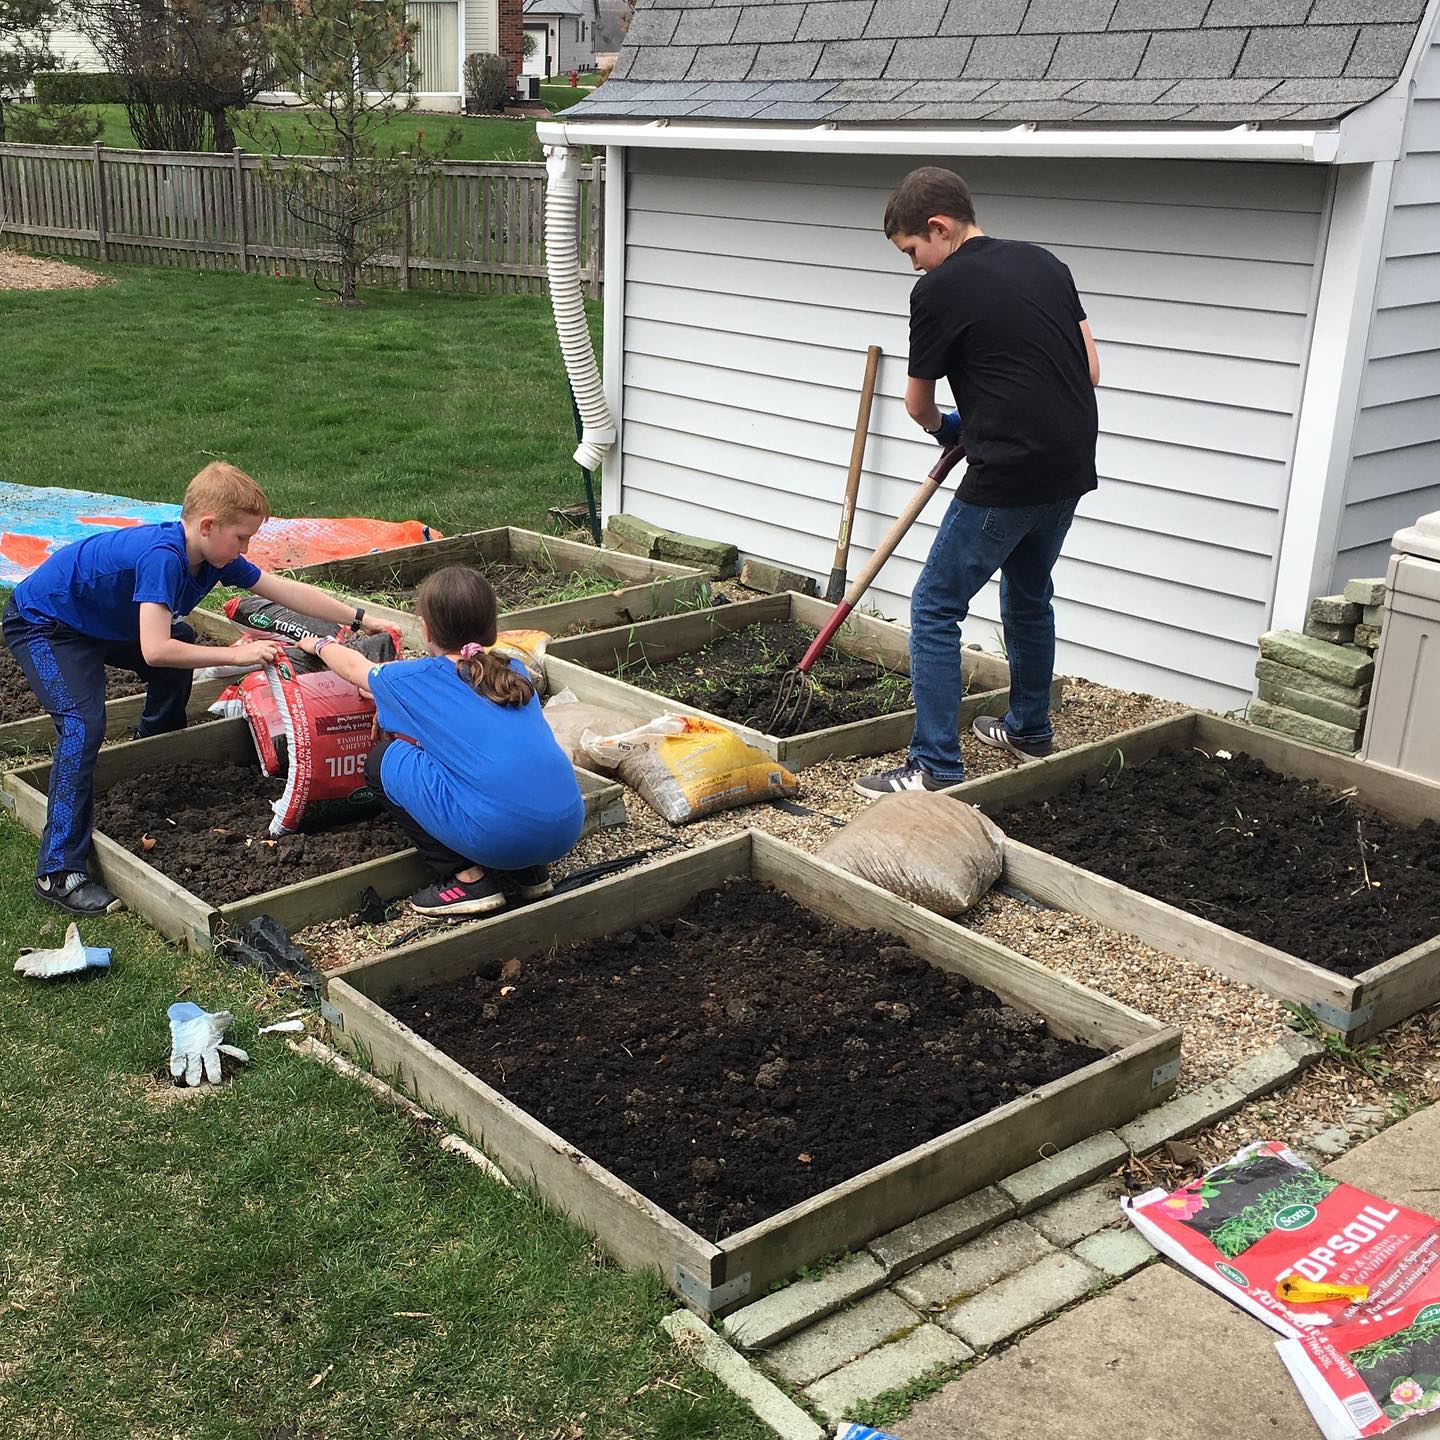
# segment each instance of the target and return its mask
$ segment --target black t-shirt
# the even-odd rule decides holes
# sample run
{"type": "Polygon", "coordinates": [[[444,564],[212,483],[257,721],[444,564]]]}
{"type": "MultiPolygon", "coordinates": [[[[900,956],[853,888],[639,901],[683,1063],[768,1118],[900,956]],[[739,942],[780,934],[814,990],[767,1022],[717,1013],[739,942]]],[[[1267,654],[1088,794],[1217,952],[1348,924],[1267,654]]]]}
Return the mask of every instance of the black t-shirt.
{"type": "Polygon", "coordinates": [[[968,469],[957,493],[966,502],[989,506],[1040,504],[1081,495],[1096,488],[1097,409],[1080,324],[1086,317],[1068,267],[1040,246],[981,235],[970,239],[938,267],[924,274],[912,289],[909,375],[922,379],[948,379],[961,416],[968,469]]]}

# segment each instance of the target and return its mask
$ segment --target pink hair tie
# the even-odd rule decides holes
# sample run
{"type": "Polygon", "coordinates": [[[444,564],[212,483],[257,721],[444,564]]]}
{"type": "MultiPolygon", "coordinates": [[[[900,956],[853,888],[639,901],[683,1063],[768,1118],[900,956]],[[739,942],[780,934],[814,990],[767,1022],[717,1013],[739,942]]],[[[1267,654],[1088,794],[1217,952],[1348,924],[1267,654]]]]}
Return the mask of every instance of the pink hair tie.
{"type": "Polygon", "coordinates": [[[462,646],[460,653],[461,660],[468,660],[484,653],[484,647],[478,643],[471,642],[462,646]]]}

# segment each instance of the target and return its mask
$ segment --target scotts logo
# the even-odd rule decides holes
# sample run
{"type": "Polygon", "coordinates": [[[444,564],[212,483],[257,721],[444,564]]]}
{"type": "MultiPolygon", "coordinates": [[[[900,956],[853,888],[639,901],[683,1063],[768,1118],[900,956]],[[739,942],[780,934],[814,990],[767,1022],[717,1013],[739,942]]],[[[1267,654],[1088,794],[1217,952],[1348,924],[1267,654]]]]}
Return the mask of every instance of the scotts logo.
{"type": "Polygon", "coordinates": [[[1306,1204],[1298,1204],[1284,1208],[1277,1214],[1275,1222],[1278,1228],[1285,1231],[1296,1231],[1312,1223],[1316,1218],[1318,1212],[1314,1206],[1306,1204]]]}
{"type": "Polygon", "coordinates": [[[1415,1324],[1424,1325],[1440,1322],[1440,1304],[1432,1304],[1424,1308],[1417,1314],[1415,1324]]]}
{"type": "Polygon", "coordinates": [[[1249,1288],[1248,1278],[1236,1268],[1222,1262],[1217,1262],[1215,1266],[1218,1272],[1233,1283],[1243,1288],[1249,1288]]]}

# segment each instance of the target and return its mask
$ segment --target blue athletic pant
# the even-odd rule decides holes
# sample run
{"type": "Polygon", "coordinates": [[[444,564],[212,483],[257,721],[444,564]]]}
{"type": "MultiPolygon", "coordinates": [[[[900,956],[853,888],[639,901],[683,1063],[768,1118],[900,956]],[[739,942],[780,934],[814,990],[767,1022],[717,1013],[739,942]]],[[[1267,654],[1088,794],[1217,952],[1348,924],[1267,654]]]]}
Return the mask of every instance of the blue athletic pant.
{"type": "MultiPolygon", "coordinates": [[[[56,623],[36,627],[23,618],[11,601],[0,625],[4,641],[57,730],[57,741],[52,756],[47,817],[37,861],[36,876],[87,870],[93,823],[93,771],[105,733],[106,665],[128,669],[148,682],[146,701],[136,734],[141,737],[183,729],[194,676],[193,670],[153,667],[146,663],[138,642],[101,641],[56,623]]],[[[195,631],[184,622],[172,624],[172,637],[193,643],[195,631]]]]}

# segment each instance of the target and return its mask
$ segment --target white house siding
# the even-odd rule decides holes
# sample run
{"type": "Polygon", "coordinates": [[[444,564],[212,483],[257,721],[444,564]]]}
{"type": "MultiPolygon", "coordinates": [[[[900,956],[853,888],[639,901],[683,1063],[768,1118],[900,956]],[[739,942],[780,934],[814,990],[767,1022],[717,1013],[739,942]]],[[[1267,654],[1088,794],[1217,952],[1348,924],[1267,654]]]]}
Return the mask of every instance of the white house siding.
{"type": "Polygon", "coordinates": [[[498,5],[495,0],[463,0],[465,28],[464,35],[465,55],[480,53],[498,53],[498,5]]]}
{"type": "MultiPolygon", "coordinates": [[[[1316,282],[1327,178],[1315,168],[1210,163],[976,160],[962,166],[989,232],[1046,244],[1073,269],[1102,356],[1100,490],[1084,500],[1056,576],[1061,670],[1226,709],[1249,697],[1257,635],[1266,629],[1316,282]]],[[[670,527],[734,539],[745,553],[823,575],[829,569],[867,344],[884,348],[851,561],[852,575],[937,455],[904,412],[909,292],[915,276],[878,230],[888,188],[923,159],[818,158],[631,151],[626,245],[623,508],[670,527]]],[[[946,503],[938,496],[882,573],[870,603],[900,619],[946,503]]],[[[992,645],[998,625],[998,587],[992,584],[976,602],[965,638],[992,645]]]]}
{"type": "Polygon", "coordinates": [[[106,67],[84,34],[77,28],[62,25],[52,32],[49,43],[52,53],[68,67],[87,73],[103,72],[106,67]]]}
{"type": "Polygon", "coordinates": [[[1403,157],[1397,165],[1357,421],[1333,582],[1385,574],[1392,535],[1424,514],[1440,510],[1440,40],[1437,36],[1422,58],[1406,126],[1403,157]]]}

